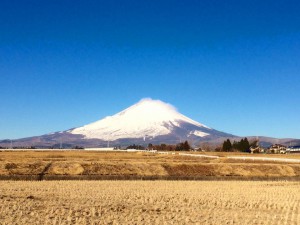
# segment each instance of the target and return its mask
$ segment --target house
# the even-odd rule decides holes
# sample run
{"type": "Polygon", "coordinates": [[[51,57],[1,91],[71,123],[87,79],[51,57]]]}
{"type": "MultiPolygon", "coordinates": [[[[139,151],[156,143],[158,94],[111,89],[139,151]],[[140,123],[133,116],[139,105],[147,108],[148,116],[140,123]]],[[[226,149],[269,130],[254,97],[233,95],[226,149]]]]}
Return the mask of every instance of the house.
{"type": "Polygon", "coordinates": [[[287,150],[286,146],[279,144],[275,144],[271,146],[267,151],[267,153],[276,154],[286,154],[286,150],[287,150]]]}
{"type": "Polygon", "coordinates": [[[251,154],[256,153],[264,153],[265,151],[265,149],[259,146],[251,146],[250,149],[251,154]]]}

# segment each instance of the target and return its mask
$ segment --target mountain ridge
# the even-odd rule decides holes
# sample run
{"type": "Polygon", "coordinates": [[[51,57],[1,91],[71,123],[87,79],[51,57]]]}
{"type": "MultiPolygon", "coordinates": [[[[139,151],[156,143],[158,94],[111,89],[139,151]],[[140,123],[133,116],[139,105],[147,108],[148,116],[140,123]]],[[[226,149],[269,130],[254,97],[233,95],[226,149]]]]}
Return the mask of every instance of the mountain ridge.
{"type": "MultiPolygon", "coordinates": [[[[203,142],[208,143],[220,143],[226,139],[236,140],[241,137],[216,130],[192,119],[178,112],[176,108],[170,104],[158,100],[154,100],[150,98],[146,98],[114,115],[105,117],[99,120],[80,127],[68,129],[68,130],[51,133],[39,136],[25,138],[14,140],[14,146],[21,146],[50,147],[59,148],[57,147],[71,148],[75,146],[90,147],[100,147],[107,146],[108,141],[113,146],[124,146],[134,144],[147,145],[148,143],[157,144],[165,143],[166,144],[175,144],[186,140],[190,142],[192,146],[196,146],[203,142]]],[[[265,143],[281,143],[280,139],[264,137],[265,143]]],[[[10,141],[2,140],[0,146],[7,147],[11,145],[10,141]]]]}

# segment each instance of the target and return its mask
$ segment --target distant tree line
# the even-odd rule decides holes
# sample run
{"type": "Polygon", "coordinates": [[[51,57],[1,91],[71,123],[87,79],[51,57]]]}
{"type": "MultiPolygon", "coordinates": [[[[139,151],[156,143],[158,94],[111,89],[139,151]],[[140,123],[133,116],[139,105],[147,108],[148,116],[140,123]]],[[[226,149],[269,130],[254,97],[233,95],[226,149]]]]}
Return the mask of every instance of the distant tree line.
{"type": "Polygon", "coordinates": [[[134,149],[145,150],[145,147],[140,145],[133,144],[128,146],[127,145],[126,149],[134,149]]]}
{"type": "MultiPolygon", "coordinates": [[[[191,146],[189,145],[188,141],[187,141],[173,145],[169,144],[164,144],[164,143],[157,145],[156,145],[149,143],[147,147],[148,150],[154,150],[171,151],[187,151],[191,150],[191,146]]],[[[132,145],[129,146],[125,148],[128,149],[137,149],[144,150],[145,148],[144,146],[132,144],[132,145]]]]}
{"type": "Polygon", "coordinates": [[[188,142],[189,141],[185,141],[185,142],[177,144],[175,150],[178,151],[186,151],[191,150],[191,148],[188,142]]]}
{"type": "MultiPolygon", "coordinates": [[[[36,147],[34,146],[13,146],[12,149],[36,149],[36,147]]],[[[11,149],[11,147],[6,147],[0,146],[0,149],[11,149]]]]}
{"type": "Polygon", "coordinates": [[[233,143],[228,139],[224,141],[222,147],[222,151],[229,152],[233,151],[248,152],[250,151],[250,147],[252,146],[256,146],[258,142],[254,141],[251,143],[250,144],[247,138],[244,138],[239,141],[234,141],[233,143]]]}
{"type": "Polygon", "coordinates": [[[76,146],[78,145],[75,146],[71,149],[84,149],[84,147],[82,146],[76,146]]]}
{"type": "Polygon", "coordinates": [[[162,150],[165,151],[187,151],[191,150],[191,146],[189,145],[188,141],[187,141],[173,145],[167,144],[154,145],[150,144],[148,145],[148,149],[162,150]]]}

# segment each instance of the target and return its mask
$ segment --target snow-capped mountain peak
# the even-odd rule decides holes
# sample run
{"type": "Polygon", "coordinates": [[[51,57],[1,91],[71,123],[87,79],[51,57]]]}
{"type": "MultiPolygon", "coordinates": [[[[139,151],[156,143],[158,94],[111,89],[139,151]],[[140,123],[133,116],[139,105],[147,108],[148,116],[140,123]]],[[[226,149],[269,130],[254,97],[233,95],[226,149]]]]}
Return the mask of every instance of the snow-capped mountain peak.
{"type": "Polygon", "coordinates": [[[201,129],[209,130],[210,128],[187,117],[181,114],[171,105],[158,100],[154,100],[148,98],[142,100],[136,104],[114,115],[84,126],[68,131],[73,134],[80,134],[87,138],[95,138],[105,140],[111,140],[111,141],[124,138],[140,138],[146,136],[156,137],[157,136],[170,134],[175,128],[180,128],[182,124],[188,124],[196,128],[190,133],[199,136],[203,135],[203,137],[209,135],[207,132],[203,132],[201,129]],[[196,131],[198,127],[200,131],[196,131]]]}

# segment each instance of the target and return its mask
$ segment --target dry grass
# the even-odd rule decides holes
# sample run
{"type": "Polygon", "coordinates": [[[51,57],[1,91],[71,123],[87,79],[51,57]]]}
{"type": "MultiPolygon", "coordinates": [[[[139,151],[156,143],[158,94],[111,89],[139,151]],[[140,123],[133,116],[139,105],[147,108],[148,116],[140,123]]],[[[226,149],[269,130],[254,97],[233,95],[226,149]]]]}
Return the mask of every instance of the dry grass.
{"type": "MultiPolygon", "coordinates": [[[[300,165],[296,163],[288,163],[263,161],[252,161],[234,160],[223,157],[216,159],[185,156],[147,153],[109,152],[63,151],[65,152],[51,151],[45,151],[41,152],[33,151],[19,151],[13,152],[0,152],[0,178],[3,179],[64,179],[112,179],[117,179],[156,178],[192,179],[202,179],[206,177],[221,177],[226,178],[239,177],[252,179],[256,177],[260,178],[285,177],[300,178],[300,165]]],[[[210,153],[214,155],[220,153],[210,153]]],[[[286,156],[276,156],[280,158],[286,156]]]]}
{"type": "Polygon", "coordinates": [[[0,181],[0,224],[7,224],[248,224],[282,224],[291,225],[300,223],[300,182],[232,181],[54,181],[31,182],[27,181],[0,181]]]}

